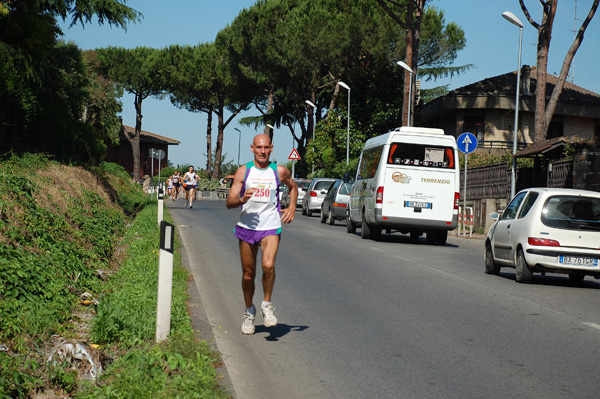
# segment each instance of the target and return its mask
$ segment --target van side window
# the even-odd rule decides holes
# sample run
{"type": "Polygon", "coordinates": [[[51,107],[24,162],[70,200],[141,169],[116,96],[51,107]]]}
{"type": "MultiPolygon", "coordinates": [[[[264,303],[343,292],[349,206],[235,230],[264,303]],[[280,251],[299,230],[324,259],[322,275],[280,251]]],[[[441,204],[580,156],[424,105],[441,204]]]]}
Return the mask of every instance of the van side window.
{"type": "Polygon", "coordinates": [[[375,175],[382,155],[383,147],[374,148],[363,151],[361,161],[358,170],[357,180],[373,178],[375,175]]]}
{"type": "Polygon", "coordinates": [[[455,167],[454,152],[452,147],[429,145],[425,144],[403,143],[393,143],[390,147],[389,156],[387,162],[388,164],[417,166],[433,168],[447,168],[451,169],[455,167]]]}

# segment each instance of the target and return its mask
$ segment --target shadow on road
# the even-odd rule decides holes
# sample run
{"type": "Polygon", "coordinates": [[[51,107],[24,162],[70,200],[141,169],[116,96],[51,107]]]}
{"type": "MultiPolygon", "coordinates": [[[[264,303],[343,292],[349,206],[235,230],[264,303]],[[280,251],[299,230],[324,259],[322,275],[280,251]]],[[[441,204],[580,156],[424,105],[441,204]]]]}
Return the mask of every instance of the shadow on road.
{"type": "MultiPolygon", "coordinates": [[[[590,280],[594,277],[587,276],[583,282],[573,282],[565,275],[549,275],[543,276],[539,274],[534,274],[532,282],[528,284],[540,286],[550,286],[571,287],[585,289],[600,289],[600,283],[596,282],[598,280],[590,280]]],[[[505,279],[515,281],[515,273],[510,271],[506,272],[501,272],[498,276],[505,279]]],[[[511,270],[507,266],[506,270],[511,270]]]]}
{"type": "Polygon", "coordinates": [[[268,341],[278,341],[282,337],[286,335],[291,332],[300,332],[306,330],[309,326],[292,326],[285,324],[280,323],[275,327],[270,327],[268,328],[263,325],[257,325],[255,328],[255,334],[266,333],[270,333],[265,339],[268,341]]]}

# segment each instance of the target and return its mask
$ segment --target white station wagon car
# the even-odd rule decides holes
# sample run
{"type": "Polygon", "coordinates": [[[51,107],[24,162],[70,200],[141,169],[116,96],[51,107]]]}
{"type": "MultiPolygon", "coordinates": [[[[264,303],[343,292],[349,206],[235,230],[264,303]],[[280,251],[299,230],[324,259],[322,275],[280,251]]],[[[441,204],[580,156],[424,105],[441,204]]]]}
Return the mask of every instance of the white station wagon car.
{"type": "Polygon", "coordinates": [[[600,193],[582,190],[546,188],[531,188],[518,192],[500,217],[496,212],[489,215],[493,219],[497,219],[488,232],[485,244],[485,273],[498,275],[502,266],[516,268],[516,281],[522,283],[531,282],[533,273],[559,273],[568,274],[572,282],[581,282],[587,274],[600,279],[600,193]]]}

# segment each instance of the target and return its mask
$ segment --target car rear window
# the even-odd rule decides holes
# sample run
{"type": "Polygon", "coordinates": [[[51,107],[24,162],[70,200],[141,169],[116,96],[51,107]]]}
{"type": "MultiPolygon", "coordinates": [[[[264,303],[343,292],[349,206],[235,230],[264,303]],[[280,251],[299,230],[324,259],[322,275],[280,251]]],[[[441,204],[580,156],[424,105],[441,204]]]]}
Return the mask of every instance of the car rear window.
{"type": "Polygon", "coordinates": [[[550,227],[578,230],[600,231],[600,198],[562,195],[560,196],[553,196],[547,199],[543,209],[541,219],[544,224],[550,227]]]}
{"type": "Polygon", "coordinates": [[[302,188],[307,188],[309,186],[310,182],[311,181],[305,181],[301,182],[297,182],[297,184],[300,190],[302,188]]]}
{"type": "Polygon", "coordinates": [[[339,194],[342,195],[350,195],[350,193],[352,185],[351,183],[343,183],[341,188],[340,189],[339,194]]]}
{"type": "Polygon", "coordinates": [[[433,168],[455,168],[454,149],[451,147],[430,145],[409,143],[391,143],[387,164],[419,166],[433,168]]]}
{"type": "Polygon", "coordinates": [[[316,182],[314,188],[313,186],[313,190],[317,191],[325,189],[327,190],[332,185],[333,181],[330,180],[328,181],[321,180],[316,182]]]}

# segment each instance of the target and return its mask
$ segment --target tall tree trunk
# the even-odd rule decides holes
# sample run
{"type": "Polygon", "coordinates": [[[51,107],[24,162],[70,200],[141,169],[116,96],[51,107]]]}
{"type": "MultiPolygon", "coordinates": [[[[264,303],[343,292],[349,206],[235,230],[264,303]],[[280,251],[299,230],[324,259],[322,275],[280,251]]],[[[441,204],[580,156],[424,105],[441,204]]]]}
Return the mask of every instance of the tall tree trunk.
{"type": "Polygon", "coordinates": [[[212,170],[213,166],[212,159],[213,161],[212,152],[212,124],[213,112],[212,108],[207,111],[207,131],[206,135],[207,141],[207,151],[206,149],[207,162],[206,171],[208,176],[212,176],[212,170]]]}
{"type": "MultiPolygon", "coordinates": [[[[406,126],[408,123],[408,114],[409,104],[414,104],[413,100],[415,93],[414,88],[417,74],[420,38],[420,28],[425,4],[427,0],[408,0],[406,3],[406,15],[398,2],[389,0],[376,0],[393,20],[405,30],[406,52],[405,62],[412,70],[413,80],[409,71],[405,71],[404,76],[404,87],[402,111],[402,124],[406,126]],[[395,11],[391,8],[390,5],[398,10],[395,11]],[[406,20],[401,19],[405,15],[406,20]]],[[[413,121],[414,107],[410,106],[410,110],[411,116],[410,120],[413,121]]]]}
{"type": "Polygon", "coordinates": [[[405,63],[410,66],[413,72],[412,74],[408,71],[405,70],[404,77],[404,86],[402,110],[402,126],[408,126],[409,122],[409,104],[411,104],[411,97],[410,99],[412,80],[412,75],[416,73],[416,69],[414,65],[416,62],[414,43],[413,16],[414,8],[414,1],[410,0],[407,5],[405,37],[406,47],[405,63]]]}
{"type": "Polygon", "coordinates": [[[224,129],[224,107],[220,105],[217,111],[218,123],[218,132],[215,152],[214,167],[213,174],[213,178],[218,179],[220,174],[222,156],[222,152],[224,129]]]}
{"type": "Polygon", "coordinates": [[[136,120],[135,131],[134,135],[130,141],[132,147],[133,165],[133,177],[135,181],[139,181],[142,177],[142,173],[140,165],[140,138],[142,127],[142,106],[143,96],[136,92],[135,97],[134,104],[136,112],[136,120]]]}
{"type": "Polygon", "coordinates": [[[269,119],[272,113],[274,105],[274,95],[273,88],[269,88],[268,100],[267,109],[265,123],[264,133],[268,135],[272,142],[273,138],[273,130],[267,126],[266,127],[267,123],[273,122],[269,119]]]}
{"type": "Polygon", "coordinates": [[[534,124],[534,132],[535,142],[546,139],[549,126],[554,114],[558,100],[564,86],[573,59],[582,42],[586,30],[588,26],[599,6],[600,0],[594,0],[589,12],[586,18],[582,24],[573,42],[566,55],[556,84],[550,97],[548,104],[546,104],[546,81],[548,56],[554,20],[556,12],[558,0],[548,0],[544,2],[540,2],[543,8],[543,14],[542,23],[538,24],[531,16],[525,5],[523,0],[519,0],[520,6],[528,21],[538,32],[537,59],[537,79],[535,104],[536,104],[534,124]]]}

